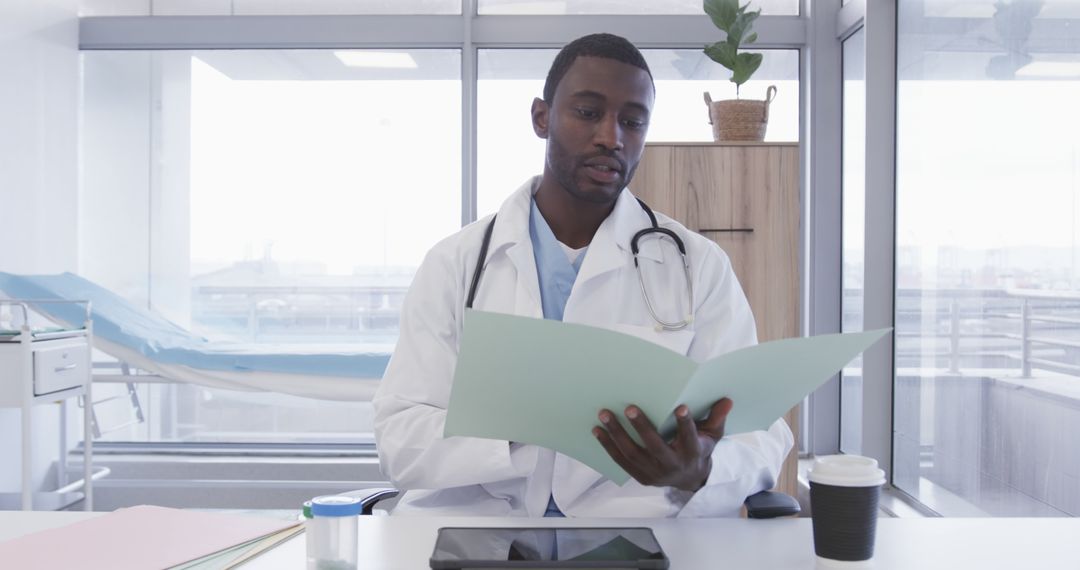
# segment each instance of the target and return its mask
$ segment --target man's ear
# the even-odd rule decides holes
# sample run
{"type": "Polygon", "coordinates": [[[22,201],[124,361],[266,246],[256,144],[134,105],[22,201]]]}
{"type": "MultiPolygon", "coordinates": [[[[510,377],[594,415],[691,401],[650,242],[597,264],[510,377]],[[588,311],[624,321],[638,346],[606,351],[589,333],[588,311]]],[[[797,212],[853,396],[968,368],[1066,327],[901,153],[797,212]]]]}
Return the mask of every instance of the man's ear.
{"type": "Polygon", "coordinates": [[[531,109],[532,122],[535,134],[542,139],[548,139],[548,123],[550,116],[550,108],[548,103],[539,98],[534,98],[531,109]]]}

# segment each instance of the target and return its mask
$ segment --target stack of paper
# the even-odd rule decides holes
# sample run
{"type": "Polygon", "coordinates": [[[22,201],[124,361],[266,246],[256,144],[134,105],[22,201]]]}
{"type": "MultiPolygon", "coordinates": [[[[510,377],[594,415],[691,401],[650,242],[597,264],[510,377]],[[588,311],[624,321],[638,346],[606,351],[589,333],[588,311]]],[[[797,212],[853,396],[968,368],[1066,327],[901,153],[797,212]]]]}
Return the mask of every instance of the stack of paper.
{"type": "Polygon", "coordinates": [[[4,568],[75,568],[83,570],[139,570],[172,568],[218,570],[231,568],[301,532],[304,527],[294,521],[175,509],[153,506],[138,506],[123,509],[66,526],[26,535],[0,544],[0,560],[4,568]]]}
{"type": "MultiPolygon", "coordinates": [[[[610,457],[591,433],[601,409],[610,409],[618,418],[629,404],[638,405],[666,437],[675,433],[674,409],[685,403],[695,418],[704,417],[715,401],[728,396],[734,404],[725,424],[727,434],[765,429],[851,360],[887,334],[890,329],[773,341],[739,350],[699,363],[657,344],[614,331],[577,324],[470,310],[466,312],[463,335],[444,430],[444,436],[471,436],[535,444],[555,450],[584,463],[620,485],[630,478],[610,457]]],[[[636,438],[635,430],[626,424],[628,432],[636,438]]]]}

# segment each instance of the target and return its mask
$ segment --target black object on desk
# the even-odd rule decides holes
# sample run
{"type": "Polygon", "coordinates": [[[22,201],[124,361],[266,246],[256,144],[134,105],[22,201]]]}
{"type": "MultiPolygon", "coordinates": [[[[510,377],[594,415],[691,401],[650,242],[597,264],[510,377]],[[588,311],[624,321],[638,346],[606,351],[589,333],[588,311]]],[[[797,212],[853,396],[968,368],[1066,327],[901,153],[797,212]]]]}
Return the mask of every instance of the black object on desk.
{"type": "Polygon", "coordinates": [[[448,527],[440,528],[430,563],[431,569],[444,570],[470,568],[602,568],[667,569],[670,562],[650,529],[618,527],[562,528],[540,527],[505,528],[448,527]]]}

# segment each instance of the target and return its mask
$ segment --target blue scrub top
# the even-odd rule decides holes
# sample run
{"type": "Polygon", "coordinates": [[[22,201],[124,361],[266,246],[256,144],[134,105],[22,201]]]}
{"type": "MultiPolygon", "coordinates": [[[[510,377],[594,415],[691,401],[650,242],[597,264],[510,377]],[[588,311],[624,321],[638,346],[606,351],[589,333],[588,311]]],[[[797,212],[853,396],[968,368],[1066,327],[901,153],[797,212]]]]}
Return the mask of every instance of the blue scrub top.
{"type": "MultiPolygon", "coordinates": [[[[562,321],[566,304],[588,248],[572,263],[538,208],[534,198],[531,202],[530,223],[530,235],[536,264],[544,319],[562,321]]],[[[544,517],[560,517],[564,516],[551,496],[544,517]]]]}
{"type": "Polygon", "coordinates": [[[530,214],[530,234],[536,264],[544,318],[562,321],[566,304],[586,253],[582,253],[572,264],[533,199],[530,214]]]}

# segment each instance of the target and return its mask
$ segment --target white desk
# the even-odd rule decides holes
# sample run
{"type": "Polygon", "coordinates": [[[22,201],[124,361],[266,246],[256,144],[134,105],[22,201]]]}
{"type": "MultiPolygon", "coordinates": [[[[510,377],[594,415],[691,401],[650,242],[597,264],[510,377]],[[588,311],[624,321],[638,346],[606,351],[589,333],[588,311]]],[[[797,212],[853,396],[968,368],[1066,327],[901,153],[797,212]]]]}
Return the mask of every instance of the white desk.
{"type": "MultiPolygon", "coordinates": [[[[362,568],[374,570],[426,569],[439,526],[558,526],[570,523],[581,526],[651,526],[671,559],[671,570],[734,569],[826,569],[814,562],[810,519],[757,520],[733,519],[683,520],[601,519],[572,520],[546,519],[537,520],[449,517],[433,518],[361,517],[359,544],[362,568]]],[[[903,570],[964,569],[995,570],[1080,568],[1080,518],[1038,519],[937,519],[879,519],[874,570],[903,570]]],[[[100,513],[4,511],[0,513],[0,541],[34,531],[75,522],[100,513]]],[[[302,534],[244,566],[253,570],[304,568],[305,542],[302,534]]]]}

